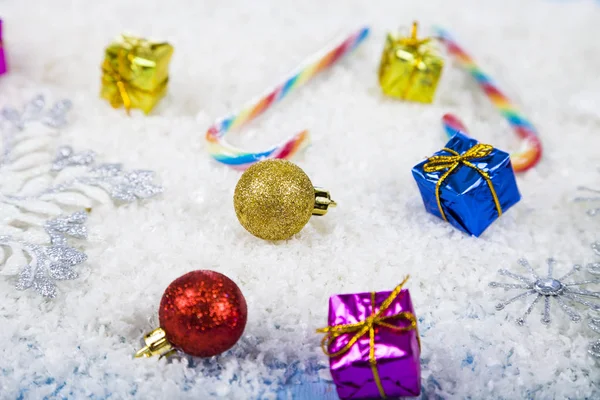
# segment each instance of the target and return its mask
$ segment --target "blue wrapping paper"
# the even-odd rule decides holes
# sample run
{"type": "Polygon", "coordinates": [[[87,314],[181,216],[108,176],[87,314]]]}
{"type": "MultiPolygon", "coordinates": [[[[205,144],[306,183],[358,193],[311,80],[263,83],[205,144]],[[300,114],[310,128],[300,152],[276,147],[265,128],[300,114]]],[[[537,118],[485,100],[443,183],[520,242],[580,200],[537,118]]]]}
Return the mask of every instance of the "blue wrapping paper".
{"type": "MultiPolygon", "coordinates": [[[[478,171],[465,165],[459,165],[443,182],[440,188],[440,198],[442,207],[449,223],[464,232],[478,237],[499,217],[491,191],[486,181],[478,171]]],[[[509,154],[494,148],[490,154],[484,157],[470,160],[475,166],[488,174],[495,190],[503,213],[519,201],[521,197],[517,185],[509,154]]],[[[436,184],[445,171],[425,172],[424,167],[428,160],[425,160],[413,167],[412,172],[421,194],[426,210],[439,218],[443,218],[439,210],[436,195],[436,184]]],[[[449,140],[445,147],[454,150],[461,155],[479,142],[462,134],[458,133],[449,140]]],[[[433,155],[452,156],[449,152],[442,150],[433,155]]]]}

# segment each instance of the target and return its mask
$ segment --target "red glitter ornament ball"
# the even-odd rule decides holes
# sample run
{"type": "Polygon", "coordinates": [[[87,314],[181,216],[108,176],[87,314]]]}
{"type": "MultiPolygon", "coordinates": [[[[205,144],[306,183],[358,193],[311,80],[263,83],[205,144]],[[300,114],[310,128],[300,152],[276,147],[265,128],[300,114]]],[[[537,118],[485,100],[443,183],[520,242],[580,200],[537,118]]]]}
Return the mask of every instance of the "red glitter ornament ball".
{"type": "Polygon", "coordinates": [[[240,338],[244,330],[247,319],[247,307],[245,299],[238,286],[230,279],[224,275],[214,271],[206,270],[199,270],[190,272],[173,281],[165,291],[161,300],[159,311],[160,327],[165,331],[167,340],[175,347],[190,355],[201,357],[210,357],[221,353],[232,347],[240,338]]]}

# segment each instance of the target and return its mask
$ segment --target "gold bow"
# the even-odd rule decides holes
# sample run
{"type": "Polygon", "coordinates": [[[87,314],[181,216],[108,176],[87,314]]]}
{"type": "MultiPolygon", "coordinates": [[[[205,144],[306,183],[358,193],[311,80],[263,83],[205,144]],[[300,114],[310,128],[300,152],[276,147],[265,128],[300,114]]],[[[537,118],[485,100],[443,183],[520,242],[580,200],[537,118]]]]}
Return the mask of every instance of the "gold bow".
{"type": "Polygon", "coordinates": [[[103,73],[103,83],[111,83],[116,85],[120,99],[112,99],[111,104],[114,108],[118,108],[119,104],[122,102],[125,108],[128,115],[130,115],[131,104],[132,104],[128,91],[132,86],[128,81],[124,80],[120,74],[118,73],[117,69],[112,66],[110,62],[104,62],[102,67],[103,73]]]}
{"type": "Polygon", "coordinates": [[[443,219],[447,221],[446,215],[442,208],[440,196],[440,188],[443,183],[454,170],[462,164],[471,168],[478,172],[484,179],[487,183],[494,201],[498,216],[502,216],[502,211],[500,203],[492,182],[488,174],[470,162],[469,160],[479,159],[488,156],[494,149],[492,145],[478,143],[469,149],[461,155],[452,149],[443,148],[443,150],[452,154],[451,156],[439,155],[430,157],[423,167],[424,172],[437,172],[447,170],[439,179],[436,185],[436,198],[439,210],[443,219]]]}
{"type": "Polygon", "coordinates": [[[397,40],[397,43],[403,46],[407,46],[418,47],[431,41],[431,38],[418,39],[417,36],[418,27],[418,23],[414,20],[411,27],[411,33],[410,37],[403,37],[397,40]]]}
{"type": "Polygon", "coordinates": [[[403,99],[407,99],[408,93],[412,87],[421,63],[424,57],[424,53],[418,50],[421,46],[431,41],[431,38],[417,39],[418,22],[414,21],[411,28],[411,33],[410,37],[403,37],[397,40],[396,39],[396,43],[404,47],[412,47],[417,54],[413,62],[414,66],[411,71],[406,88],[402,96],[403,99]]]}
{"type": "Polygon", "coordinates": [[[122,43],[116,55],[116,63],[113,63],[109,57],[105,58],[102,67],[103,75],[102,79],[104,84],[114,84],[117,88],[118,97],[110,100],[111,104],[114,108],[118,108],[122,103],[128,115],[130,115],[130,110],[132,107],[132,96],[143,95],[155,96],[162,91],[167,83],[167,80],[153,90],[147,90],[139,87],[134,84],[120,72],[121,70],[128,71],[131,69],[132,63],[131,59],[143,48],[150,48],[156,45],[163,45],[162,43],[156,44],[143,39],[122,35],[121,39],[122,43]]]}
{"type": "Polygon", "coordinates": [[[388,328],[399,332],[403,332],[417,329],[416,317],[410,312],[402,312],[387,316],[382,316],[399,294],[409,278],[408,275],[390,294],[381,305],[376,313],[375,292],[371,292],[371,300],[372,314],[364,320],[356,323],[335,325],[319,329],[316,332],[325,334],[321,342],[321,347],[324,353],[329,357],[336,357],[349,351],[352,346],[367,333],[369,334],[369,361],[376,385],[382,398],[386,398],[385,394],[377,368],[375,353],[375,330],[377,326],[388,328]],[[335,339],[344,334],[354,334],[345,346],[336,352],[330,353],[327,348],[335,339]],[[391,324],[385,321],[392,319],[402,319],[410,321],[410,325],[406,327],[399,327],[391,324]]]}

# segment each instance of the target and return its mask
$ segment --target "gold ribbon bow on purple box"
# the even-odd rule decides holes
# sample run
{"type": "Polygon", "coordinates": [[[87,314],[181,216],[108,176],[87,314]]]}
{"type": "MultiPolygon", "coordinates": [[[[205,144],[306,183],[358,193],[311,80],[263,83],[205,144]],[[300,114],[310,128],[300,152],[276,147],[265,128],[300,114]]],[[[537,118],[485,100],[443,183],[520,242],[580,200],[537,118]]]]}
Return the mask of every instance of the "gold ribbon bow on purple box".
{"type": "MultiPolygon", "coordinates": [[[[376,354],[376,336],[381,334],[380,329],[389,333],[403,333],[411,331],[416,331],[416,341],[420,350],[420,343],[418,337],[417,322],[408,293],[403,287],[409,277],[406,277],[383,301],[378,307],[376,297],[382,298],[382,293],[370,292],[370,313],[361,320],[355,323],[331,324],[335,318],[332,314],[331,299],[330,303],[330,326],[316,330],[325,334],[321,342],[322,351],[330,358],[332,363],[337,364],[340,356],[344,356],[367,335],[368,337],[368,362],[376,388],[365,387],[359,388],[360,394],[355,393],[356,387],[362,385],[358,382],[366,382],[368,387],[369,380],[360,369],[356,368],[357,381],[350,385],[341,388],[335,376],[339,377],[339,371],[332,365],[331,370],[341,398],[360,398],[364,395],[370,396],[376,394],[383,398],[387,396],[413,395],[420,390],[420,381],[418,361],[418,349],[416,354],[410,350],[413,338],[394,335],[392,339],[395,344],[387,344],[379,343],[380,349],[399,346],[407,356],[395,370],[405,365],[409,366],[403,376],[411,376],[410,382],[402,382],[403,386],[398,386],[399,378],[386,376],[386,385],[393,388],[391,393],[386,393],[379,369],[376,354]],[[336,340],[344,336],[346,344],[337,350],[333,350],[336,340]],[[407,388],[411,388],[407,393],[407,388]]],[[[340,295],[332,297],[341,301],[345,305],[337,310],[348,310],[363,307],[356,304],[364,305],[361,301],[364,294],[356,295],[340,295]]],[[[344,370],[353,367],[344,362],[344,370]]],[[[355,315],[351,318],[363,318],[355,315]]],[[[364,360],[354,360],[360,363],[364,360]]],[[[386,364],[391,362],[387,359],[386,364]]],[[[343,374],[348,375],[347,371],[343,374]]]]}

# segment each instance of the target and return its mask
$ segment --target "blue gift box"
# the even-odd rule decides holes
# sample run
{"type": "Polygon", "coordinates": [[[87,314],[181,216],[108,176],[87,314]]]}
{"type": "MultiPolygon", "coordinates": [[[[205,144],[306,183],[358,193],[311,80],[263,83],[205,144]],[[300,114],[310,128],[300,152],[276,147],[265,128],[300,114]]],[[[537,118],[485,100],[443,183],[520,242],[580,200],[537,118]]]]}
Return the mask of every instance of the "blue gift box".
{"type": "Polygon", "coordinates": [[[412,172],[417,184],[427,211],[447,221],[458,229],[474,236],[478,236],[502,214],[521,199],[517,185],[509,154],[488,145],[481,145],[477,141],[462,134],[458,133],[449,140],[444,149],[413,167],[412,172]],[[436,186],[442,178],[438,191],[436,186]]]}

